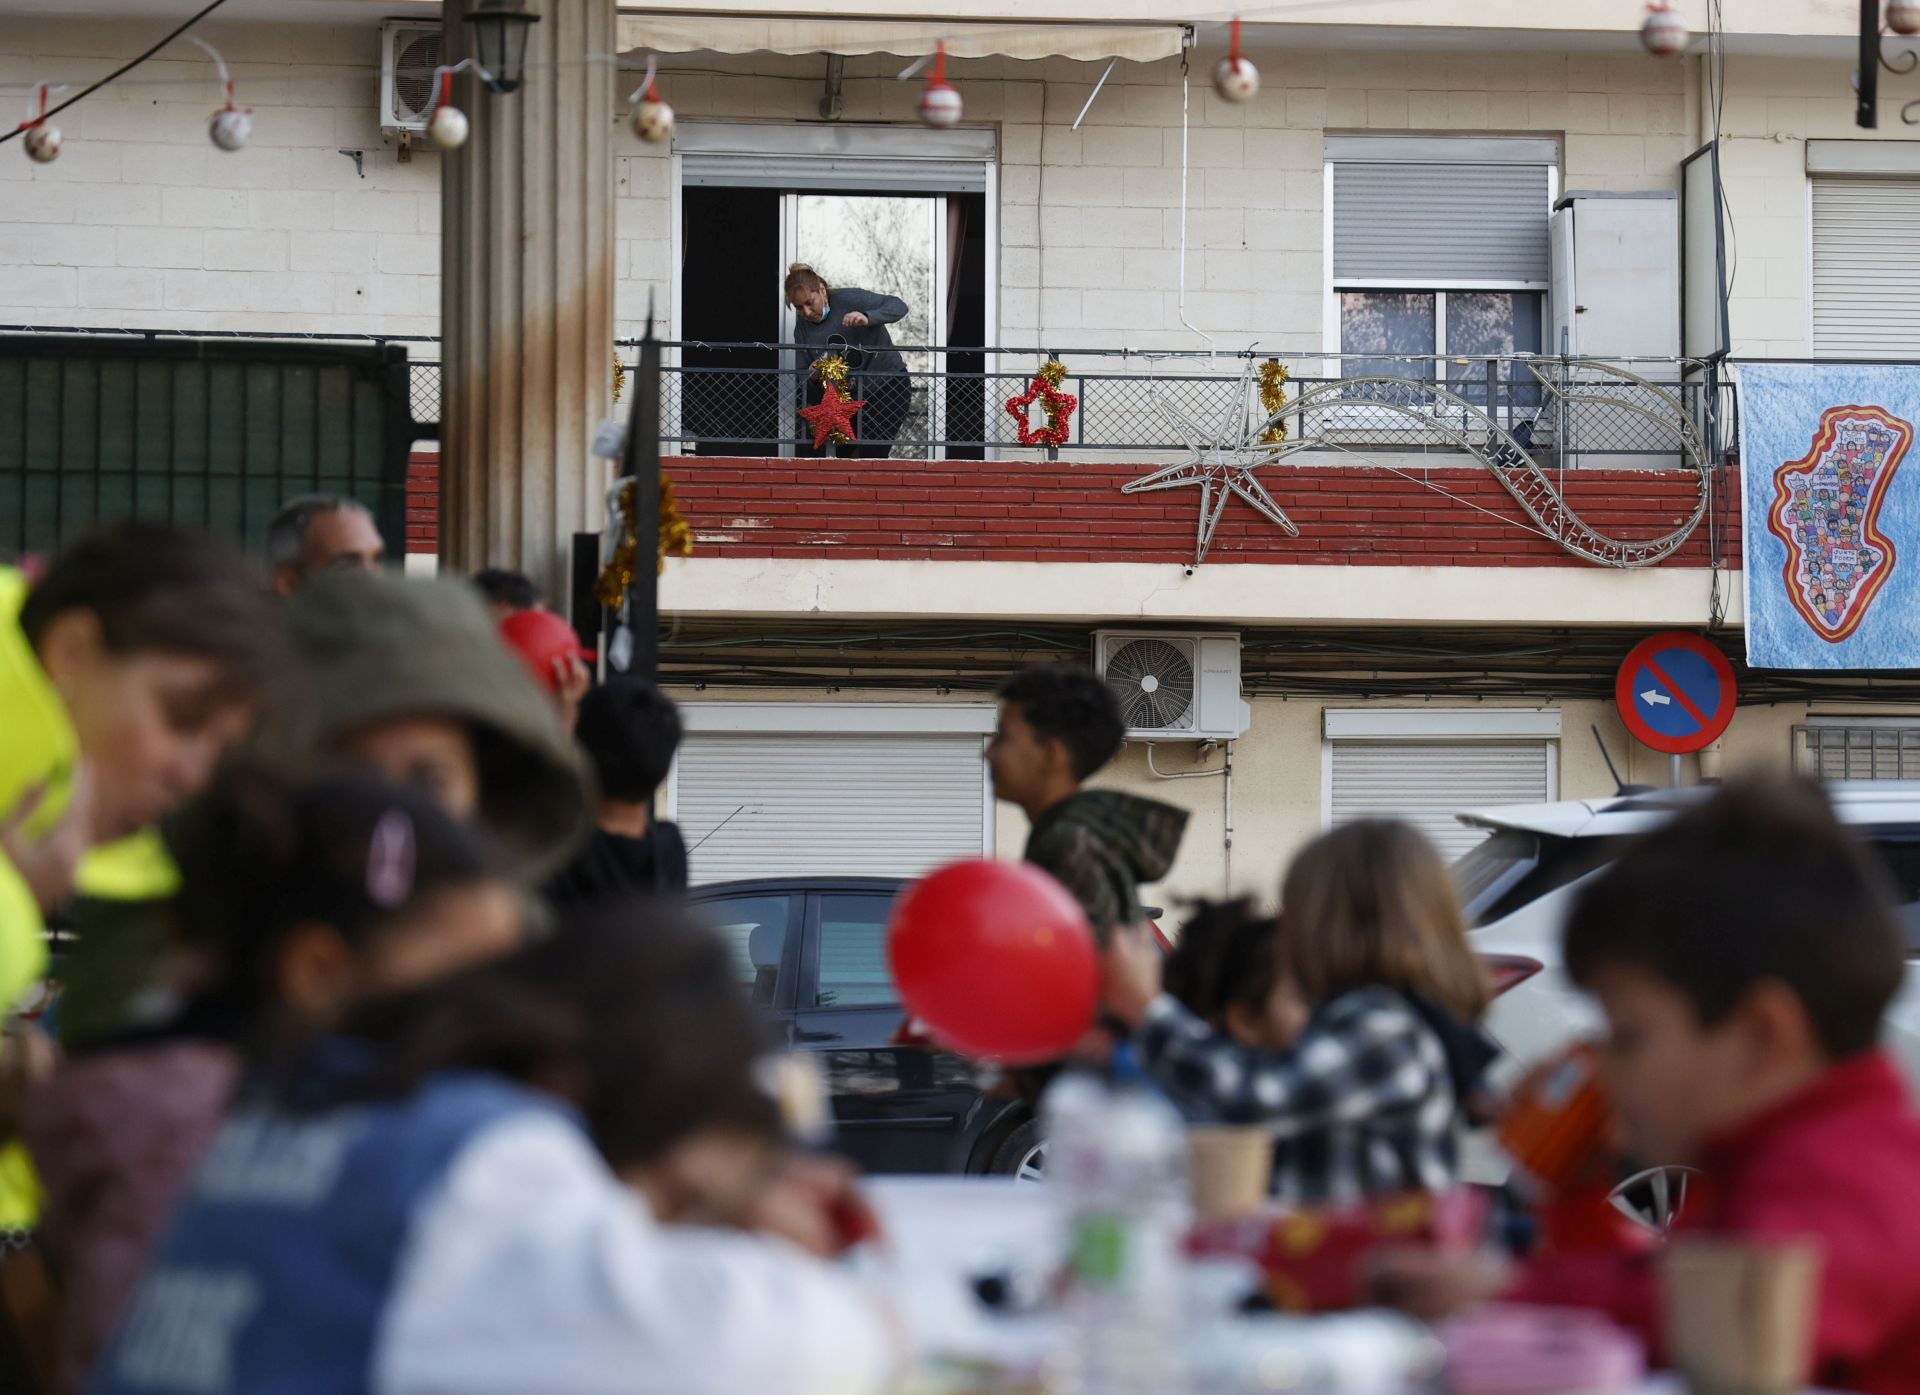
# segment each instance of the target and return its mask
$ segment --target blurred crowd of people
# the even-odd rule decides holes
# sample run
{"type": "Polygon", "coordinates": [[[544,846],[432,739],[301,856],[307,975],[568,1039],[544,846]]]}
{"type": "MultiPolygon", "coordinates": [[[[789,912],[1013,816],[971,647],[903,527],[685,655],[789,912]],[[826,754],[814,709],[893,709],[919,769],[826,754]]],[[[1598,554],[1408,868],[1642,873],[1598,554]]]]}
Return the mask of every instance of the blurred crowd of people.
{"type": "MultiPolygon", "coordinates": [[[[618,677],[596,684],[580,642],[517,573],[426,581],[385,571],[379,530],[351,499],[294,501],[268,530],[265,571],[224,542],[167,527],[124,523],[75,540],[35,573],[0,570],[0,997],[32,1006],[9,1026],[0,1094],[0,1223],[25,1238],[0,1267],[0,1388],[12,1392],[662,1392],[860,1393],[894,1388],[914,1351],[888,1300],[832,1261],[874,1229],[848,1168],[790,1142],[767,1025],[741,992],[726,943],[687,917],[687,845],[653,810],[681,735],[675,706],[654,687],[618,677]],[[43,994],[50,926],[60,930],[59,996],[43,994]]],[[[1837,1389],[1920,1392],[1920,1122],[1878,1036],[1905,962],[1882,876],[1812,786],[1776,779],[1730,784],[1633,849],[1581,892],[1567,935],[1568,971],[1607,1011],[1606,1072],[1627,1148],[1706,1174],[1684,1226],[1741,1236],[1811,1238],[1823,1251],[1817,1372],[1837,1389]]],[[[1075,1058],[1096,1065],[1129,1058],[1192,1121],[1261,1125],[1275,1140],[1270,1193],[1278,1205],[1319,1208],[1459,1185],[1462,1135],[1495,1113],[1487,984],[1439,855],[1407,826],[1374,820],[1340,827],[1302,849],[1278,883],[1278,917],[1247,901],[1198,908],[1168,955],[1149,926],[1140,891],[1173,867],[1186,819],[1180,809],[1088,784],[1122,746],[1123,724],[1105,683],[1080,668],[1048,665],[1007,683],[987,758],[996,793],[1029,815],[1027,855],[1080,901],[1102,952],[1101,1008],[1075,1058]]],[[[1375,1295],[1431,1317],[1502,1296],[1598,1308],[1660,1343],[1650,1255],[1645,1248],[1528,1257],[1382,1253],[1371,1272],[1375,1295]]],[[[1038,1095],[1051,1070],[1027,1070],[1010,1085],[1038,1095]]]]}

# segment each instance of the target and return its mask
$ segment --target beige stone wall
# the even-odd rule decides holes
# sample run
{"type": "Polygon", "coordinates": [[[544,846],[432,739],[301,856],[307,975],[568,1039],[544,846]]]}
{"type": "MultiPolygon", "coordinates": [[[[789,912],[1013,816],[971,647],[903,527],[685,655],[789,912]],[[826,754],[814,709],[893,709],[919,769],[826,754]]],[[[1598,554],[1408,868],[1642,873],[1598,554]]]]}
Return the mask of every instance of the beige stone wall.
{"type": "MultiPolygon", "coordinates": [[[[1326,708],[1458,706],[1458,701],[1367,703],[1266,697],[1253,700],[1251,726],[1234,748],[1234,837],[1230,856],[1225,846],[1223,789],[1221,779],[1162,780],[1149,773],[1145,745],[1133,742],[1093,783],[1169,802],[1190,810],[1191,820],[1179,861],[1166,882],[1148,889],[1149,902],[1172,907],[1189,898],[1244,894],[1275,900],[1284,865],[1300,847],[1323,831],[1323,714],[1326,708]]],[[[1563,722],[1558,754],[1560,799],[1603,798],[1616,792],[1589,727],[1597,724],[1623,780],[1663,788],[1669,780],[1669,759],[1639,746],[1625,731],[1610,701],[1535,701],[1507,705],[1558,708],[1563,722]]],[[[1791,729],[1807,715],[1803,704],[1742,707],[1721,744],[1723,776],[1755,768],[1786,769],[1791,761],[1791,729]]],[[[932,694],[807,690],[779,691],[676,693],[680,701],[896,702],[934,699],[932,694]]],[[[1219,767],[1221,754],[1170,743],[1157,746],[1154,763],[1163,774],[1219,767]]],[[[996,852],[1005,857],[1019,857],[1028,830],[1024,815],[1002,803],[996,823],[996,852]]],[[[1683,779],[1698,781],[1698,759],[1683,760],[1683,779]]]]}

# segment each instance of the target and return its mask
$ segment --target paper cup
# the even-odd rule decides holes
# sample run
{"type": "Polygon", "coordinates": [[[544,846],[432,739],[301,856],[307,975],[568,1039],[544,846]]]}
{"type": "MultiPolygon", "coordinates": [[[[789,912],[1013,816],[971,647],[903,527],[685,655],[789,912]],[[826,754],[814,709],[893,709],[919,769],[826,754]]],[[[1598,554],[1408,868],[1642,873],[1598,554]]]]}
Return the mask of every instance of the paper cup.
{"type": "Polygon", "coordinates": [[[1753,1395],[1801,1390],[1809,1376],[1818,1300],[1819,1252],[1805,1243],[1764,1244],[1721,1239],[1683,1238],[1672,1243],[1661,1260],[1661,1295],[1671,1358],[1696,1395],[1753,1395]]]}
{"type": "Polygon", "coordinates": [[[1260,1209],[1268,1199],[1274,1143],[1268,1131],[1261,1127],[1205,1126],[1188,1129],[1189,1166],[1192,1200],[1197,1220],[1206,1221],[1244,1216],[1260,1209]]]}

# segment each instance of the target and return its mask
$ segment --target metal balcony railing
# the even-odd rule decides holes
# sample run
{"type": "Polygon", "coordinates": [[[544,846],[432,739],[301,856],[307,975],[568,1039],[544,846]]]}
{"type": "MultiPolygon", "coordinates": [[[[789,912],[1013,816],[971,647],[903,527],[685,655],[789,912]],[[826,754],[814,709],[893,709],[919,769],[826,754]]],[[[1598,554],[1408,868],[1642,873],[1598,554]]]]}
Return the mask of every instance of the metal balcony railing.
{"type": "MultiPolygon", "coordinates": [[[[1544,468],[1569,465],[1651,468],[1691,466],[1686,426],[1696,444],[1730,437],[1731,393],[1715,364],[1686,360],[1611,362],[1519,356],[1469,358],[1173,353],[1096,349],[966,348],[900,345],[907,366],[908,408],[884,453],[904,459],[1016,458],[1045,448],[1023,447],[1008,401],[1027,392],[1037,370],[1051,353],[1067,367],[1059,389],[1076,399],[1059,452],[1081,458],[1174,455],[1200,446],[1251,444],[1278,431],[1292,450],[1442,454],[1497,448],[1502,431],[1519,441],[1544,468]],[[1286,372],[1276,413],[1264,406],[1260,368],[1274,356],[1286,372]]],[[[677,341],[663,344],[662,431],[665,443],[685,454],[812,455],[812,429],[796,411],[820,395],[810,369],[816,350],[795,345],[677,341]]],[[[415,362],[415,396],[422,414],[435,384],[433,365],[415,362]]],[[[874,378],[855,361],[854,391],[871,395],[874,378]]],[[[621,341],[620,353],[630,376],[638,358],[633,342],[621,341]]],[[[1033,427],[1044,423],[1038,402],[1029,411],[1033,427]]]]}
{"type": "MultiPolygon", "coordinates": [[[[1241,353],[904,345],[908,407],[884,453],[908,459],[1016,459],[1051,448],[1022,447],[1007,401],[1026,392],[1038,367],[1052,355],[1067,367],[1060,389],[1077,399],[1059,452],[1081,459],[1167,456],[1269,436],[1285,452],[1407,455],[1511,454],[1516,443],[1543,471],[1571,467],[1691,468],[1716,460],[1737,441],[1737,402],[1720,364],[1710,359],[1597,360],[1521,355],[1467,357],[1241,353]],[[1270,415],[1262,399],[1260,367],[1272,357],[1286,370],[1279,409],[1270,415]]],[[[812,430],[796,413],[820,393],[811,376],[812,347],[762,342],[665,341],[661,432],[668,449],[685,454],[783,456],[812,455],[812,430]]],[[[424,437],[437,434],[443,392],[438,340],[423,337],[226,333],[190,338],[349,339],[407,343],[411,412],[424,437]]],[[[5,326],[12,330],[161,337],[168,332],[5,326]]],[[[622,340],[615,347],[631,393],[639,341],[622,340]]],[[[855,393],[873,381],[855,358],[855,393]]],[[[1030,420],[1044,422],[1037,403],[1030,420]]]]}

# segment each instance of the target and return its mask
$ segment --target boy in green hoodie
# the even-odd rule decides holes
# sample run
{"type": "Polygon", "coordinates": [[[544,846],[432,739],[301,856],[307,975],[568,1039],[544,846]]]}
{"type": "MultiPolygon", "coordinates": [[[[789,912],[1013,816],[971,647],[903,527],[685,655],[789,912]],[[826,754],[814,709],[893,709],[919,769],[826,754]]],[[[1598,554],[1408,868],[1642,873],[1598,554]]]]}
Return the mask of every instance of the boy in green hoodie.
{"type": "Polygon", "coordinates": [[[1052,875],[1080,901],[1102,946],[1115,928],[1138,924],[1143,918],[1138,886],[1165,877],[1177,852],[1188,815],[1176,807],[1115,791],[1080,788],[1118,752],[1125,731],[1118,705],[1105,683],[1090,671],[1074,665],[1046,664],[1023,669],[999,689],[999,721],[986,753],[996,796],[1023,809],[1032,824],[1024,858],[1052,875]]]}

